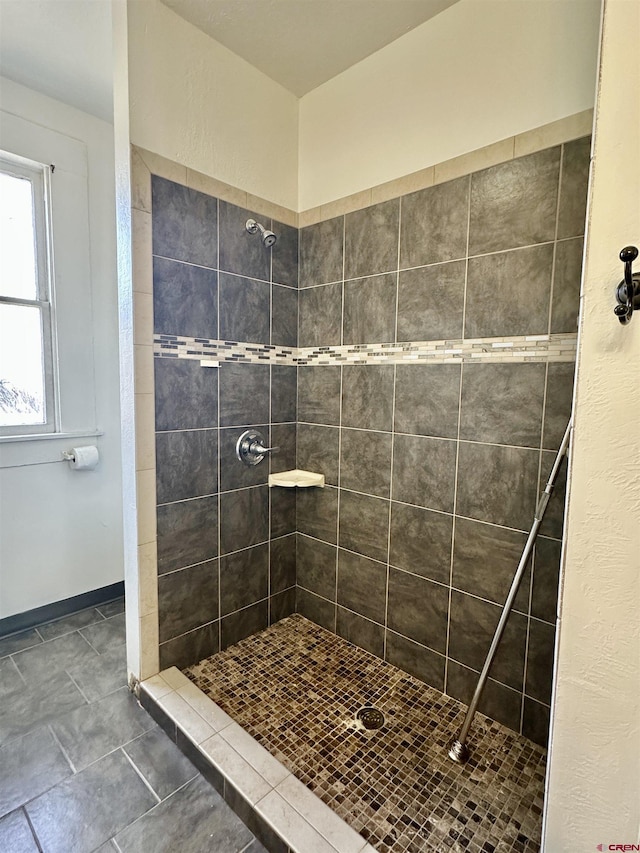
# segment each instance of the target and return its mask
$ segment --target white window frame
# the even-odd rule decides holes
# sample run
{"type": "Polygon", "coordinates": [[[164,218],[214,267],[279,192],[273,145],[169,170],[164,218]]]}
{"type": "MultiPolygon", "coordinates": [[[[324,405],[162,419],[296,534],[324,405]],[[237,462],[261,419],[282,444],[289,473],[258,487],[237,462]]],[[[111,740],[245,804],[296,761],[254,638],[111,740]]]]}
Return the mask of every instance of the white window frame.
{"type": "Polygon", "coordinates": [[[39,309],[43,359],[43,401],[45,417],[43,423],[0,425],[0,436],[20,436],[55,433],[59,428],[60,419],[59,414],[58,376],[56,352],[55,301],[53,257],[51,229],[51,207],[50,166],[0,151],[0,172],[28,180],[31,186],[33,203],[36,270],[36,299],[28,299],[6,296],[0,292],[0,304],[31,307],[39,309]]]}

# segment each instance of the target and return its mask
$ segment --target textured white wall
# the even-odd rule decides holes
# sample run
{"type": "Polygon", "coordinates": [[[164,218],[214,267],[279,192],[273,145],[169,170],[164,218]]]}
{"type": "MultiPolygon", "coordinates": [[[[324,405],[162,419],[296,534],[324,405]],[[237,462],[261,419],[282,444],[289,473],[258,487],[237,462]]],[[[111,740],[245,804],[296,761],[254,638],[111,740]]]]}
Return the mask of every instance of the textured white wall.
{"type": "Polygon", "coordinates": [[[300,102],[299,209],[304,210],[385,182],[564,117],[593,107],[600,0],[528,0],[462,0],[442,13],[303,97],[300,102]]]}
{"type": "MultiPolygon", "coordinates": [[[[86,146],[86,163],[81,164],[86,173],[75,178],[77,187],[88,190],[89,220],[70,237],[78,242],[78,253],[91,269],[87,277],[84,265],[78,275],[74,257],[56,258],[57,271],[66,270],[58,282],[59,300],[69,303],[60,329],[67,370],[63,390],[62,426],[64,430],[101,429],[105,435],[99,438],[41,440],[0,444],[0,472],[0,619],[120,581],[123,577],[118,357],[117,350],[118,333],[115,228],[113,127],[101,120],[0,77],[2,110],[72,139],[71,148],[86,146]],[[98,443],[102,462],[95,471],[75,472],[59,460],[61,451],[74,445],[98,443]]],[[[13,121],[5,121],[1,135],[8,140],[13,121]]],[[[63,214],[57,219],[64,228],[66,218],[63,214]]],[[[67,164],[57,161],[64,171],[67,164]]]]}
{"type": "Polygon", "coordinates": [[[298,101],[296,97],[223,46],[194,27],[156,0],[128,0],[131,141],[135,144],[256,195],[295,210],[297,205],[298,147],[298,101]]]}
{"type": "Polygon", "coordinates": [[[620,249],[629,243],[640,247],[640,56],[638,49],[640,4],[626,0],[605,0],[605,10],[583,287],[572,466],[564,563],[564,576],[548,784],[544,850],[550,853],[596,850],[596,844],[640,844],[640,381],[640,311],[624,329],[613,316],[614,287],[621,279],[620,249]]]}

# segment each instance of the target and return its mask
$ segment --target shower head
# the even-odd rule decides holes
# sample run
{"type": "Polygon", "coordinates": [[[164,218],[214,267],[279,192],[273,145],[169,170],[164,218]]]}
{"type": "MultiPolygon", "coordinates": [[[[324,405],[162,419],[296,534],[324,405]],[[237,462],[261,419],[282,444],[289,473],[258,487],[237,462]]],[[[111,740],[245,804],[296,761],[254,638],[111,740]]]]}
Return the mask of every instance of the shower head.
{"type": "Polygon", "coordinates": [[[272,231],[266,229],[260,224],[253,219],[248,219],[246,222],[246,230],[251,234],[260,233],[262,242],[265,247],[270,248],[275,244],[277,237],[272,231]]]}

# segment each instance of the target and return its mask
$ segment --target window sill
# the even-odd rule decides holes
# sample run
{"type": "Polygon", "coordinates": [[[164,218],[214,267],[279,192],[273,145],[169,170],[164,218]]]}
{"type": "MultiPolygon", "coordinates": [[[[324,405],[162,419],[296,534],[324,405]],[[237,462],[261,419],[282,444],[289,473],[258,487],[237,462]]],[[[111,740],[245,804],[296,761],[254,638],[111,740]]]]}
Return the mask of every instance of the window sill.
{"type": "Polygon", "coordinates": [[[27,466],[63,462],[62,454],[63,450],[71,450],[72,446],[87,442],[82,439],[93,439],[105,435],[102,431],[94,429],[69,432],[47,433],[20,435],[0,436],[0,469],[15,468],[27,466]]]}
{"type": "Polygon", "coordinates": [[[24,442],[29,441],[65,439],[84,437],[96,437],[104,435],[104,431],[94,430],[81,430],[83,431],[71,432],[39,433],[16,435],[0,435],[0,444],[5,443],[24,442]]]}

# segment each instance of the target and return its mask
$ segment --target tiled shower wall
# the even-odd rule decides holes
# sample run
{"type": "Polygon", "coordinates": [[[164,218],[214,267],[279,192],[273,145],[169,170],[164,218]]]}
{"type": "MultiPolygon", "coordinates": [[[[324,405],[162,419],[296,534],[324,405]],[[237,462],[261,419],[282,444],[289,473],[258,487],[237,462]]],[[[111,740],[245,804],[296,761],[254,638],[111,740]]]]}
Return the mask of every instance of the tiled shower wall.
{"type": "MultiPolygon", "coordinates": [[[[298,230],[155,175],[152,180],[154,332],[167,337],[155,360],[155,391],[160,667],[188,665],[291,613],[294,609],[461,700],[468,702],[531,520],[537,494],[569,416],[574,363],[533,360],[529,363],[474,363],[473,357],[442,364],[400,364],[392,352],[383,364],[340,364],[346,355],[331,347],[381,342],[477,339],[576,332],[589,141],[579,140],[298,230]],[[246,469],[234,457],[235,440],[247,426],[259,427],[280,450],[270,461],[272,471],[300,466],[325,473],[327,488],[294,492],[267,486],[268,464],[246,469]],[[295,344],[335,355],[335,366],[295,366],[295,344]],[[250,215],[279,234],[271,252],[243,227],[250,215]],[[200,366],[200,354],[210,346],[222,359],[218,369],[200,366]]],[[[547,731],[563,501],[562,487],[554,499],[480,709],[541,743],[547,731]]]]}
{"type": "MultiPolygon", "coordinates": [[[[159,639],[161,668],[191,664],[286,616],[295,610],[295,496],[291,491],[267,489],[268,463],[249,468],[235,458],[235,444],[242,430],[257,427],[269,442],[282,448],[272,461],[273,471],[295,466],[296,367],[221,361],[218,368],[201,366],[200,358],[154,358],[159,639]]],[[[297,305],[298,230],[177,183],[152,176],[153,291],[154,334],[291,346],[297,344],[297,305]],[[278,245],[271,251],[244,229],[248,217],[255,217],[278,233],[278,245]]]]}
{"type": "MultiPolygon", "coordinates": [[[[323,472],[329,485],[323,490],[299,490],[297,510],[297,611],[465,702],[469,701],[532,519],[534,508],[570,414],[574,363],[506,363],[397,364],[391,353],[387,364],[340,365],[345,350],[336,355],[336,366],[299,366],[297,466],[323,472]]],[[[576,332],[590,139],[581,139],[302,229],[300,236],[299,346],[314,347],[378,342],[470,339],[576,332]]],[[[548,724],[564,494],[561,484],[550,504],[535,555],[516,602],[480,710],[534,740],[545,742],[548,724]]]]}

